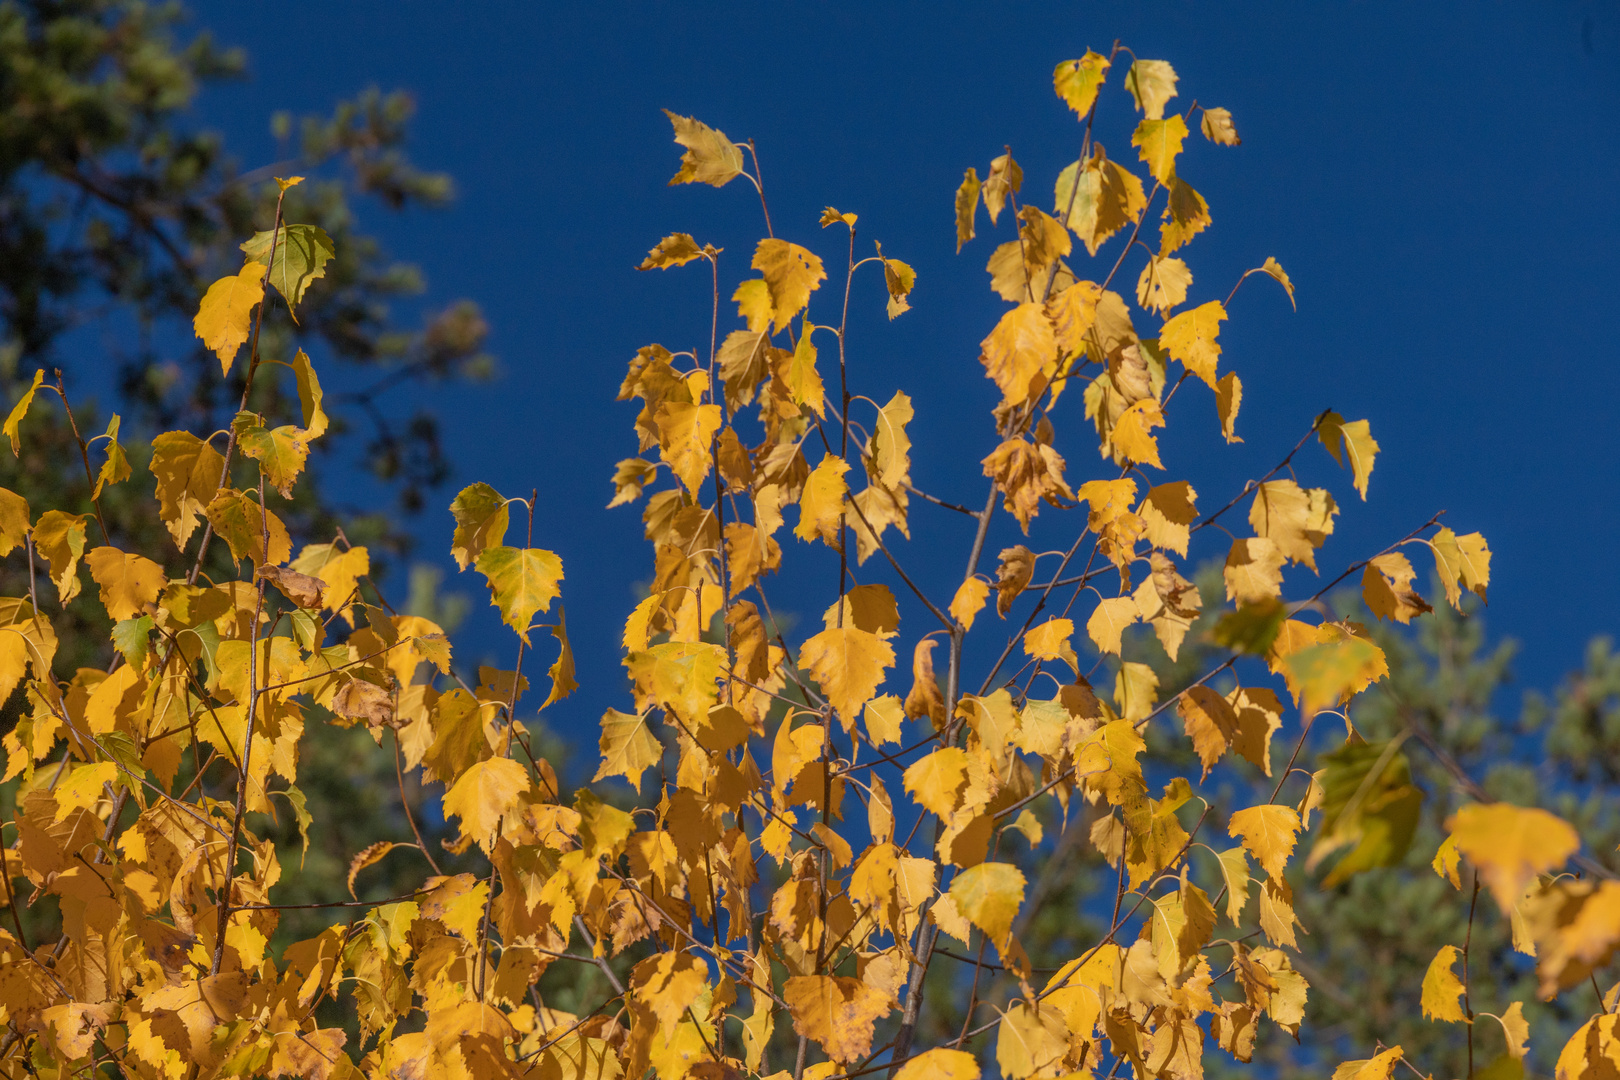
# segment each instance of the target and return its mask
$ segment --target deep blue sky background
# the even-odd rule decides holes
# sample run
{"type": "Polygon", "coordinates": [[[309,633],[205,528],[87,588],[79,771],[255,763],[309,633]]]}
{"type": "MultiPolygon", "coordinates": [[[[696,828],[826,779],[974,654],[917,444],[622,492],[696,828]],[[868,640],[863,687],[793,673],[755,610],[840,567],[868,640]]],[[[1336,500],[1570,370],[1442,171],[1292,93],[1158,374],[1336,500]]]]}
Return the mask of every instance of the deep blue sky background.
{"type": "MultiPolygon", "coordinates": [[[[1230,108],[1244,143],[1234,151],[1191,140],[1181,171],[1210,201],[1215,226],[1189,248],[1194,302],[1224,297],[1241,271],[1275,255],[1298,286],[1297,315],[1267,279],[1251,279],[1232,306],[1221,367],[1243,377],[1242,447],[1221,447],[1208,391],[1187,386],[1164,447],[1172,476],[1191,475],[1209,509],[1274,464],[1324,406],[1367,419],[1383,448],[1365,505],[1319,448],[1306,455],[1301,482],[1331,485],[1346,512],[1321,561],[1326,574],[1402,535],[1442,507],[1458,532],[1483,530],[1494,552],[1490,631],[1521,639],[1520,681],[1547,687],[1578,662],[1586,640],[1615,626],[1620,439],[1613,418],[1620,391],[1620,213],[1620,7],[1610,0],[1440,3],[1196,4],[431,4],[396,2],[198,6],[198,24],[251,52],[252,79],[203,97],[197,121],[222,130],[244,169],[276,160],[271,111],[318,112],[370,84],[416,93],[415,158],[454,174],[461,194],[451,210],[396,219],[378,209],[363,224],[428,273],[431,305],[465,294],[484,306],[504,375],[497,384],[433,391],[459,471],[439,503],[476,478],[514,495],[540,488],[536,542],[563,554],[567,605],[585,689],[553,722],[587,740],[603,707],[624,703],[616,634],[652,561],[631,510],[604,511],[613,461],[633,454],[632,407],[612,401],[628,357],[645,342],[696,348],[709,332],[706,273],[636,274],[633,266],[659,237],[679,229],[726,247],[732,288],[763,231],[751,186],[666,188],[679,160],[661,106],[758,141],[776,230],[841,264],[840,241],[815,226],[823,204],[860,213],[862,251],[875,239],[919,272],[913,311],[889,325],[878,278],[857,279],[850,341],[857,388],[881,400],[903,387],[917,403],[915,482],[941,496],[978,504],[993,394],[976,361],[977,344],[1005,307],[987,288],[982,265],[1008,225],[954,255],[950,198],[962,174],[1010,145],[1027,172],[1026,192],[1045,206],[1056,171],[1076,155],[1080,128],[1049,88],[1053,64],[1120,39],[1144,57],[1169,59],[1181,75],[1182,98],[1230,108]]],[[[918,507],[909,554],[944,603],[959,578],[966,520],[918,507]]],[[[1072,482],[1101,474],[1077,393],[1058,412],[1072,482]]],[[[476,598],[462,654],[507,657],[477,577],[446,582],[476,598]]],[[[1114,156],[1134,160],[1119,67],[1098,135],[1114,156]]],[[[433,509],[420,521],[421,557],[447,563],[449,515],[433,509]]],[[[790,562],[810,554],[784,532],[790,562]]],[[[906,642],[925,626],[913,604],[906,642]]]]}

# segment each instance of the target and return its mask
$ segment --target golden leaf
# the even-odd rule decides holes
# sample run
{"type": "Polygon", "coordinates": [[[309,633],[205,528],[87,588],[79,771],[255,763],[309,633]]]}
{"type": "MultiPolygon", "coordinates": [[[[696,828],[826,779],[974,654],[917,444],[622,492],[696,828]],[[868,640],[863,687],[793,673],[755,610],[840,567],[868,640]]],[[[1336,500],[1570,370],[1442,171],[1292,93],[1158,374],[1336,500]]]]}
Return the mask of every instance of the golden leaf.
{"type": "Polygon", "coordinates": [[[820,975],[792,976],[783,985],[782,995],[789,1007],[796,1031],[803,1037],[817,1042],[832,1061],[846,1063],[863,1058],[870,1051],[875,1021],[891,1009],[888,996],[856,978],[820,975]]]}
{"type": "Polygon", "coordinates": [[[1087,632],[1099,652],[1120,655],[1123,631],[1138,620],[1139,614],[1135,601],[1129,596],[1101,600],[1087,622],[1087,632]]]}
{"type": "Polygon", "coordinates": [[[993,158],[982,189],[982,196],[993,226],[997,223],[1009,193],[1018,193],[1021,189],[1023,174],[1021,168],[1009,153],[993,158]]]}
{"type": "Polygon", "coordinates": [[[1217,403],[1222,432],[1227,443],[1236,443],[1244,441],[1235,434],[1235,422],[1242,400],[1242,386],[1241,381],[1235,372],[1230,372],[1222,378],[1216,387],[1217,403]]]}
{"type": "Polygon", "coordinates": [[[839,533],[845,511],[844,501],[849,489],[844,478],[850,467],[846,461],[828,453],[805,482],[799,503],[801,515],[793,533],[802,540],[813,541],[818,538],[835,549],[840,547],[839,533]]]}
{"type": "Polygon", "coordinates": [[[1454,1023],[1468,1021],[1461,1006],[1461,999],[1466,990],[1452,969],[1460,957],[1460,952],[1455,946],[1447,945],[1440,948],[1428,967],[1422,985],[1421,1006],[1424,1018],[1454,1023]]]}
{"type": "Polygon", "coordinates": [[[1447,823],[1454,846],[1478,871],[1481,881],[1489,888],[1504,913],[1512,912],[1524,890],[1539,874],[1558,869],[1580,848],[1580,839],[1574,829],[1559,817],[1538,808],[1525,808],[1506,803],[1464,805],[1447,823]]]}
{"type": "Polygon", "coordinates": [[[970,630],[978,612],[983,608],[989,593],[990,585],[977,575],[964,580],[954,595],[948,609],[950,614],[966,629],[970,630]]]}
{"type": "Polygon", "coordinates": [[[1151,434],[1152,428],[1163,427],[1165,423],[1160,403],[1150,396],[1133,403],[1122,412],[1109,436],[1109,441],[1117,453],[1132,464],[1147,464],[1163,469],[1159,456],[1156,438],[1151,434]]]}
{"type": "Polygon", "coordinates": [[[14,405],[3,425],[3,432],[10,440],[15,456],[20,455],[20,423],[26,415],[37,391],[43,383],[45,371],[37,368],[32,382],[14,405]]]}
{"type": "Polygon", "coordinates": [[[529,775],[524,767],[509,758],[496,757],[475,763],[455,781],[443,797],[444,815],[459,817],[461,835],[472,839],[488,850],[490,838],[501,818],[517,806],[519,796],[529,788],[529,775]]]}
{"type": "Polygon", "coordinates": [[[1140,307],[1162,314],[1185,301],[1188,289],[1193,280],[1193,275],[1183,260],[1172,256],[1152,256],[1139,277],[1137,288],[1137,300],[1140,307]]]}
{"type": "Polygon", "coordinates": [[[1156,60],[1138,60],[1134,61],[1126,76],[1125,83],[1133,98],[1137,109],[1145,114],[1148,119],[1158,120],[1163,118],[1166,103],[1176,95],[1177,74],[1168,62],[1156,60]]]}
{"type": "Polygon", "coordinates": [[[940,1047],[912,1056],[898,1071],[894,1080],[979,1080],[980,1068],[974,1056],[964,1051],[940,1047]]]}
{"type": "Polygon", "coordinates": [[[711,466],[711,440],[722,424],[722,411],[719,405],[666,401],[659,406],[655,419],[659,434],[660,453],[663,461],[695,498],[711,466]]]}
{"type": "Polygon", "coordinates": [[[1143,119],[1132,136],[1132,145],[1139,148],[1140,159],[1147,164],[1150,173],[1162,184],[1170,184],[1175,174],[1175,160],[1181,151],[1183,143],[1188,134],[1186,124],[1180,115],[1173,115],[1166,119],[1143,119]]]}
{"type": "Polygon", "coordinates": [[[1090,111],[1104,82],[1111,63],[1109,59],[1088,49],[1082,59],[1065,61],[1055,67],[1053,77],[1055,93],[1080,117],[1084,118],[1090,111]]]}
{"type": "Polygon", "coordinates": [[[1219,145],[1234,146],[1241,144],[1241,140],[1233,124],[1230,111],[1224,108],[1204,108],[1202,115],[1201,128],[1206,139],[1219,145]]]}
{"type": "Polygon", "coordinates": [[[1213,389],[1218,389],[1216,369],[1221,350],[1217,340],[1221,321],[1228,317],[1221,301],[1211,301],[1175,316],[1166,322],[1160,334],[1159,343],[1172,358],[1180,362],[1213,389]]]}
{"type": "Polygon", "coordinates": [[[256,262],[248,262],[237,274],[221,278],[208,288],[194,319],[195,336],[202,339],[204,346],[215,353],[221,362],[223,374],[228,375],[236,352],[249,339],[253,309],[263,300],[266,266],[256,262]]]}
{"type": "Polygon", "coordinates": [[[974,238],[976,213],[980,195],[981,185],[975,169],[970,167],[964,174],[964,178],[955,195],[956,249],[958,254],[963,244],[974,238]]]}
{"type": "Polygon", "coordinates": [[[1026,880],[1022,872],[1009,863],[982,862],[959,873],[951,884],[950,893],[958,910],[1004,952],[1009,941],[1011,926],[1023,901],[1026,880]]]}
{"type": "Polygon", "coordinates": [[[1024,648],[1027,655],[1042,661],[1062,659],[1078,673],[1079,661],[1070,642],[1074,632],[1074,625],[1071,619],[1054,617],[1031,629],[1024,635],[1024,648]]]}
{"type": "Polygon", "coordinates": [[[1232,813],[1229,824],[1229,835],[1239,839],[1272,878],[1281,878],[1302,826],[1299,816],[1293,808],[1267,803],[1232,813]]]}
{"type": "Polygon", "coordinates": [[[822,261],[807,249],[781,239],[766,239],[759,242],[751,266],[762,273],[769,291],[772,307],[774,332],[782,331],[793,317],[806,308],[810,295],[826,277],[822,261]]]}
{"type": "Polygon", "coordinates": [[[486,578],[491,594],[491,604],[500,610],[503,621],[527,641],[527,634],[534,615],[545,611],[560,594],[559,586],[564,577],[561,559],[552,552],[540,549],[499,546],[487,548],[477,557],[476,568],[486,578]]]}
{"type": "Polygon", "coordinates": [[[626,714],[610,708],[601,719],[602,734],[600,740],[601,762],[592,782],[615,776],[622,776],[640,791],[645,770],[657,764],[663,753],[663,746],[649,729],[647,715],[626,714]]]}
{"type": "Polygon", "coordinates": [[[1354,486],[1365,502],[1368,483],[1375,459],[1380,447],[1370,434],[1369,422],[1365,420],[1346,423],[1339,414],[1329,411],[1319,421],[1318,432],[1321,442],[1341,465],[1348,464],[1352,472],[1354,486]]]}
{"type": "Polygon", "coordinates": [[[136,617],[155,602],[167,583],[167,577],[161,566],[142,556],[123,552],[114,547],[104,546],[93,549],[84,559],[100,589],[101,601],[114,622],[136,617]]]}
{"type": "Polygon", "coordinates": [[[660,241],[637,268],[638,270],[663,269],[684,265],[694,260],[718,254],[718,250],[707,247],[700,248],[692,236],[686,233],[673,233],[660,241]]]}
{"type": "Polygon", "coordinates": [[[1027,301],[1004,314],[993,331],[982,341],[980,360],[989,376],[1003,393],[1004,405],[1018,405],[1029,398],[1031,380],[1048,364],[1057,361],[1057,342],[1053,326],[1042,305],[1027,301]]]}
{"type": "Polygon", "coordinates": [[[805,641],[800,652],[799,663],[815,680],[847,725],[852,724],[866,702],[870,700],[884,680],[886,668],[893,666],[895,659],[894,649],[879,635],[847,625],[841,628],[824,630],[805,641]]]}
{"type": "Polygon", "coordinates": [[[681,167],[668,184],[703,183],[720,188],[742,172],[743,164],[741,151],[721,132],[693,118],[680,116],[666,109],[665,114],[671,121],[676,142],[684,148],[681,167]]]}

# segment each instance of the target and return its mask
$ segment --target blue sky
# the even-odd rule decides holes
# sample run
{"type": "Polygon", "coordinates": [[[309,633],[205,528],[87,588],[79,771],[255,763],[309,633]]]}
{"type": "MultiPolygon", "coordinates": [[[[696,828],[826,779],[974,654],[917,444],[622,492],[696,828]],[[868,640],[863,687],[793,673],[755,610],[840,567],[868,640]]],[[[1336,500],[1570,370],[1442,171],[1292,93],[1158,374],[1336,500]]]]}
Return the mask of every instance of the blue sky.
{"type": "MultiPolygon", "coordinates": [[[[587,739],[603,707],[624,703],[616,635],[652,562],[633,510],[605,511],[613,461],[634,454],[631,406],[612,401],[626,362],[640,344],[697,347],[708,335],[709,286],[703,273],[637,274],[632,267],[661,236],[680,229],[724,247],[734,285],[763,230],[750,186],[666,188],[679,159],[660,107],[698,116],[737,139],[757,140],[776,231],[841,264],[841,242],[815,225],[824,204],[860,213],[861,239],[916,267],[914,310],[890,325],[877,278],[857,282],[850,341],[857,389],[881,400],[903,387],[916,401],[914,481],[936,495],[976,505],[984,496],[977,461],[992,448],[992,390],[976,361],[977,345],[1005,307],[988,289],[983,263],[1008,226],[955,254],[950,199],[963,171],[1012,146],[1032,197],[1044,203],[1057,170],[1076,156],[1080,127],[1050,90],[1053,64],[1120,39],[1140,56],[1170,60],[1181,76],[1181,99],[1230,108],[1244,143],[1230,151],[1193,140],[1180,170],[1209,200],[1215,225],[1189,248],[1196,301],[1224,297],[1240,272],[1274,255],[1298,286],[1297,314],[1268,280],[1252,278],[1233,304],[1221,362],[1245,381],[1240,447],[1220,445],[1207,390],[1173,424],[1165,444],[1170,476],[1190,475],[1209,509],[1277,462],[1323,407],[1368,420],[1383,449],[1365,505],[1320,448],[1304,456],[1301,482],[1330,485],[1346,511],[1321,560],[1327,574],[1403,535],[1441,508],[1457,532],[1484,531],[1494,554],[1489,629],[1521,639],[1520,681],[1547,687],[1578,662],[1587,638],[1612,630],[1619,600],[1620,436],[1616,434],[1620,159],[1620,6],[1606,0],[1537,3],[1095,4],[382,4],[197,5],[198,23],[251,53],[252,79],[205,95],[197,121],[220,130],[245,169],[275,160],[271,111],[320,112],[369,84],[416,94],[415,158],[455,175],[460,197],[450,210],[395,218],[377,210],[364,224],[428,274],[431,303],[468,295],[483,305],[504,374],[498,384],[433,391],[459,471],[439,502],[478,478],[513,496],[540,489],[536,544],[557,549],[568,568],[564,591],[585,689],[554,722],[587,739]]],[[[965,520],[917,509],[907,560],[948,600],[968,538],[965,520]]],[[[1102,473],[1076,397],[1058,423],[1073,482],[1102,473]]],[[[463,649],[511,655],[473,574],[446,583],[477,598],[463,649]]],[[[1131,160],[1129,107],[1116,92],[1098,131],[1113,156],[1131,160]]],[[[431,510],[419,521],[424,559],[448,548],[449,515],[431,510]]],[[[788,566],[815,558],[786,536],[788,566]]],[[[906,642],[924,625],[912,605],[906,642]]]]}

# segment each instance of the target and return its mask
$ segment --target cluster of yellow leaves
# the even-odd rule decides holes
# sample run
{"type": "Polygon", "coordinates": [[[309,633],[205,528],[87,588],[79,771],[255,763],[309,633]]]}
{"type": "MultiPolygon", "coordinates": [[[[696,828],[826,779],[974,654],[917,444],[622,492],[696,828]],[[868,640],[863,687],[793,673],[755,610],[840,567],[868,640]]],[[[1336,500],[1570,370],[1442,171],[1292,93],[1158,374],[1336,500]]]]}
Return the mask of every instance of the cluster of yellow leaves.
{"type": "MultiPolygon", "coordinates": [[[[26,686],[24,717],[3,741],[20,811],[6,865],[61,905],[64,937],[50,952],[0,931],[0,1057],[52,1075],[110,1065],[145,1080],[238,1076],[715,1080],[795,1077],[769,1061],[774,1032],[800,1036],[812,1080],[857,1070],[889,1041],[901,1080],[977,1080],[990,1049],[1007,1080],[1096,1075],[1107,1059],[1157,1080],[1201,1080],[1208,1048],[1249,1061],[1264,1023],[1298,1035],[1310,987],[1288,959],[1300,932],[1290,871],[1320,809],[1306,868],[1337,852],[1330,882],[1404,855],[1421,798],[1397,743],[1365,744],[1348,718],[1352,700],[1389,672],[1365,627],[1285,596],[1285,574],[1314,574],[1340,508],[1328,489],[1301,486],[1286,462],[1210,513],[1188,481],[1165,477],[1180,445],[1163,438],[1185,383],[1208,388],[1221,443],[1234,442],[1243,384],[1220,366],[1228,300],[1199,300],[1185,250],[1213,219],[1181,172],[1195,125],[1215,147],[1240,143],[1226,109],[1167,113],[1179,80],[1168,62],[1134,59],[1124,74],[1140,173],[1090,137],[1116,54],[1088,53],[1053,70],[1054,93],[1086,124],[1082,155],[1056,177],[1051,213],[1021,200],[1026,175],[1009,150],[967,174],[954,199],[958,248],[975,238],[978,206],[1017,232],[989,255],[991,289],[1010,305],[979,346],[994,393],[990,504],[974,512],[912,486],[914,400],[901,389],[871,397],[845,389],[859,364],[840,305],[818,299],[840,268],[783,236],[760,240],[731,296],[736,321],[708,356],[648,344],[631,359],[618,398],[637,401],[635,454],[615,466],[611,507],[639,504],[652,567],[621,636],[629,695],[601,718],[596,784],[567,794],[518,719],[526,651],[556,641],[544,711],[577,689],[555,552],[507,543],[515,505],[530,535],[542,507],[474,483],[453,499],[451,557],[483,577],[520,660],[464,682],[439,627],[384,604],[365,549],[318,537],[297,547],[273,501],[290,497],[328,420],[313,364],[296,354],[297,424],[241,411],[221,438],[169,431],[151,441],[157,509],[181,557],[91,543],[92,519],[0,492],[0,552],[37,555],[61,605],[98,603],[113,624],[114,665],[56,677],[57,636],[35,597],[1,600],[0,697],[26,686]],[[273,954],[278,852],[244,814],[291,812],[305,838],[312,826],[297,781],[300,736],[311,723],[363,726],[439,796],[460,853],[489,871],[446,875],[419,844],[379,840],[354,852],[347,887],[399,848],[416,848],[436,872],[408,896],[356,907],[355,920],[273,954]],[[1053,834],[1073,830],[1121,875],[1115,925],[1038,987],[1025,942],[1053,834]],[[914,1046],[923,975],[948,944],[997,960],[996,1017],[949,1048],[914,1046]],[[1186,687],[1163,686],[1142,652],[1148,636],[1174,661],[1210,604],[1189,578],[1193,536],[1247,500],[1249,528],[1224,550],[1224,610],[1203,624],[1226,662],[1186,687]],[[1328,711],[1343,716],[1351,737],[1300,793],[1291,758],[1265,803],[1216,808],[1197,787],[1224,766],[1273,776],[1272,737],[1328,711]],[[899,548],[924,502],[976,523],[971,560],[947,603],[904,571],[899,548]],[[840,588],[818,625],[799,632],[777,617],[766,588],[799,543],[838,567],[840,588]],[[547,1006],[538,981],[559,957],[596,964],[616,994],[581,1016],[547,1006]],[[1002,548],[993,578],[981,562],[999,506],[1025,535],[1075,510],[1067,551],[1002,548]],[[1147,725],[1186,735],[1203,773],[1149,782],[1147,725]],[[1098,441],[1099,475],[1070,479],[1057,405],[1071,381],[1082,386],[1072,429],[1098,441]],[[1147,249],[1134,292],[1110,286],[1125,256],[1106,253],[1094,281],[1069,266],[1112,245],[1147,249]],[[963,642],[1001,623],[1012,633],[975,692],[963,642]],[[352,995],[363,1045],[315,1019],[325,1000],[352,995]],[[199,577],[215,537],[243,574],[199,577]],[[935,622],[904,638],[901,603],[935,622]],[[1111,693],[1093,686],[1092,650],[1112,677],[1111,693]],[[1205,820],[1224,821],[1228,842],[1213,850],[1205,820]],[[1138,238],[1157,211],[1158,247],[1138,238]]],[[[1436,866],[1454,882],[1463,858],[1536,950],[1544,992],[1584,979],[1620,945],[1620,888],[1548,877],[1579,845],[1551,815],[1501,805],[1461,809],[1436,866]]],[[[247,264],[206,290],[194,328],[226,372],[251,341],[246,379],[263,378],[257,331],[277,290],[291,316],[334,253],[324,232],[280,222],[243,245],[247,264]]],[[[699,120],[668,113],[682,157],[672,184],[760,183],[754,151],[699,120]]],[[[883,254],[854,258],[857,215],[826,207],[818,221],[849,241],[843,294],[905,314],[918,280],[913,266],[883,254]]],[[[1373,614],[1404,623],[1430,610],[1398,545],[1354,566],[1373,614]]],[[[1488,587],[1490,553],[1480,535],[1426,536],[1449,603],[1488,587]]],[[[1324,413],[1311,427],[1365,500],[1377,446],[1367,423],[1324,413]]],[[[708,263],[719,311],[722,249],[676,232],[650,248],[643,271],[708,263]]],[[[1424,980],[1424,1011],[1440,1020],[1467,1019],[1449,945],[1424,980]]],[[[1400,1047],[1339,1067],[1337,1080],[1388,1080],[1400,1047]]],[[[132,475],[115,416],[96,493],[132,475]]],[[[1570,1061],[1608,1061],[1615,1034],[1598,1019],[1570,1061]]],[[[37,390],[41,372],[4,424],[15,451],[37,390]]],[[[1528,1037],[1516,1005],[1500,1019],[1515,1058],[1528,1037]]],[[[1256,272],[1294,288],[1270,258],[1256,272]]]]}

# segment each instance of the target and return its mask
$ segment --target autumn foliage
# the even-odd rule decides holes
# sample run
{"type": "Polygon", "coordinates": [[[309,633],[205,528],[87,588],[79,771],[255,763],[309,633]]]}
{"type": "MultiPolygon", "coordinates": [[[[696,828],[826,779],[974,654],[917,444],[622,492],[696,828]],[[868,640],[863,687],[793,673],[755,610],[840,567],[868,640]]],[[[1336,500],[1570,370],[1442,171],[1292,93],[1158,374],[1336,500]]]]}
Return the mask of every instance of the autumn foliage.
{"type": "MultiPolygon", "coordinates": [[[[530,739],[532,721],[576,690],[558,555],[534,545],[539,506],[476,483],[454,498],[453,558],[482,577],[514,640],[514,666],[463,679],[440,627],[392,609],[372,580],[369,553],[341,537],[293,537],[277,513],[329,423],[311,359],[261,356],[260,324],[293,315],[334,251],[324,231],[277,218],[200,300],[195,331],[243,390],[229,430],[159,434],[149,464],[172,550],[124,552],[90,508],[38,508],[0,491],[0,556],[28,560],[36,587],[0,607],[0,698],[25,689],[23,718],[5,739],[6,779],[21,782],[5,855],[13,933],[0,929],[0,1059],[10,1075],[421,1077],[716,1080],[741,1074],[828,1080],[884,1072],[908,1080],[1133,1075],[1198,1080],[1211,1053],[1246,1061],[1267,1025],[1295,1035],[1309,1012],[1309,982],[1289,960],[1297,936],[1289,864],[1333,859],[1327,881],[1394,863],[1410,843],[1417,810],[1398,742],[1369,744],[1355,731],[1355,697],[1387,674],[1384,654],[1358,622],[1333,619],[1321,598],[1350,580],[1377,617],[1405,624],[1429,611],[1408,553],[1426,549],[1448,603],[1488,588],[1486,540],[1426,521],[1391,529],[1387,548],[1318,567],[1341,509],[1333,492],[1297,481],[1302,455],[1328,454],[1361,503],[1379,450],[1365,418],[1250,418],[1220,335],[1235,298],[1292,303],[1295,285],[1273,258],[1203,300],[1185,256],[1212,216],[1182,165],[1241,142],[1226,109],[1167,110],[1179,93],[1173,68],[1117,49],[1057,65],[1053,88],[1081,123],[1082,154],[1056,177],[1048,212],[1009,151],[966,173],[953,207],[959,252],[987,225],[1008,231],[987,257],[991,287],[1008,305],[978,346],[995,404],[979,434],[988,496],[925,493],[911,484],[913,441],[935,438],[903,389],[866,386],[846,316],[852,303],[911,318],[915,268],[857,240],[857,215],[826,208],[808,246],[774,235],[753,145],[670,113],[682,159],[672,182],[755,188],[767,228],[747,265],[682,232],[659,241],[640,268],[703,273],[714,283],[710,343],[696,350],[640,349],[623,379],[637,455],[617,463],[612,505],[637,504],[652,551],[650,589],[623,623],[624,698],[602,717],[594,784],[570,792],[530,739]],[[297,871],[253,825],[283,814],[312,829],[298,781],[300,736],[313,724],[364,725],[460,826],[454,852],[384,841],[355,852],[348,885],[385,857],[419,861],[420,887],[380,903],[332,897],[345,922],[277,949],[276,882],[297,871]],[[1026,870],[1074,829],[1118,871],[1116,887],[1082,901],[1109,929],[1079,952],[1031,960],[1020,936],[1044,898],[1026,870]],[[1220,446],[1291,425],[1278,467],[1209,499],[1178,478],[1159,440],[1173,418],[1220,446]],[[1205,609],[1191,561],[1219,559],[1225,604],[1207,632],[1223,659],[1187,685],[1163,686],[1138,646],[1176,658],[1205,609]],[[105,668],[59,672],[46,585],[61,605],[100,605],[112,625],[105,668]],[[768,597],[818,547],[837,558],[819,626],[789,641],[768,597]],[[928,581],[905,569],[914,514],[967,525],[961,576],[928,581]],[[536,984],[557,963],[594,966],[614,992],[576,1015],[549,1006],[536,984]],[[1226,806],[1210,772],[1234,764],[1274,780],[1268,801],[1226,806]],[[923,1040],[928,992],[961,995],[967,1019],[954,1039],[923,1040]],[[1153,726],[1191,744],[1202,770],[1169,776],[1147,750],[1153,726]],[[1343,725],[1344,747],[1315,775],[1295,764],[1312,725],[1343,725]],[[250,411],[255,384],[290,379],[300,413],[274,418],[250,411]],[[1091,135],[1103,104],[1134,125],[1129,152],[1110,156],[1091,135]],[[19,912],[50,895],[61,908],[60,937],[27,941],[19,912]],[[986,547],[1005,522],[1058,546],[986,547]],[[994,662],[970,670],[964,644],[976,633],[994,662]],[[442,873],[447,855],[478,856],[478,872],[442,873]],[[549,661],[543,698],[524,672],[549,661]]],[[[1620,883],[1555,876],[1582,848],[1572,827],[1545,811],[1479,802],[1457,812],[1433,868],[1476,904],[1482,890],[1536,960],[1544,996],[1585,984],[1620,942],[1620,883]]],[[[1523,1058],[1529,1034],[1519,1003],[1470,1000],[1466,942],[1438,943],[1422,1006],[1439,1023],[1498,1021],[1509,1061],[1523,1058]]],[[[1559,1080],[1620,1069],[1614,1014],[1598,1012],[1559,1056],[1559,1080]]],[[[104,435],[78,440],[95,489],[135,481],[115,417],[104,435]]],[[[67,392],[40,372],[4,425],[14,451],[28,438],[28,410],[67,392]]],[[[1337,1080],[1388,1080],[1403,1050],[1371,1045],[1337,1080]]]]}

